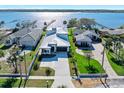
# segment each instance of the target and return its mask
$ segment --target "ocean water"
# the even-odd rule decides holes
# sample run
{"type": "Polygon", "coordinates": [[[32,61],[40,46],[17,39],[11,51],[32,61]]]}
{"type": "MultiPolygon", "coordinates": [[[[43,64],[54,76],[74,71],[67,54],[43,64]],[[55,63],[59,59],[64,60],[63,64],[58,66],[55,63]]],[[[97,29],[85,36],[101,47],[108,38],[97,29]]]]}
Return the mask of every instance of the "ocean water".
{"type": "Polygon", "coordinates": [[[115,28],[116,28],[124,24],[124,13],[91,13],[75,12],[0,12],[0,21],[5,21],[5,23],[4,28],[8,28],[15,27],[15,25],[18,21],[19,22],[26,20],[31,20],[29,21],[37,20],[37,23],[38,27],[42,27],[44,22],[48,22],[55,19],[56,21],[52,26],[54,27],[61,26],[63,21],[64,20],[68,20],[72,18],[78,18],[76,19],[83,18],[92,18],[96,20],[96,22],[97,22],[104,25],[108,27],[115,28]]]}

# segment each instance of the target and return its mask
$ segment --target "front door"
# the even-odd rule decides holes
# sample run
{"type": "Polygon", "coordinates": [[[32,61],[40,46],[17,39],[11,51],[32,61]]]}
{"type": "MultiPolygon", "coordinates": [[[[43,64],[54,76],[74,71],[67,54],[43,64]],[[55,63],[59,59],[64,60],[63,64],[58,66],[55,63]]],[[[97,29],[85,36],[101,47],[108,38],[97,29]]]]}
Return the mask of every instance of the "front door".
{"type": "Polygon", "coordinates": [[[54,46],[52,47],[51,48],[51,52],[54,52],[54,48],[55,50],[54,46]]]}

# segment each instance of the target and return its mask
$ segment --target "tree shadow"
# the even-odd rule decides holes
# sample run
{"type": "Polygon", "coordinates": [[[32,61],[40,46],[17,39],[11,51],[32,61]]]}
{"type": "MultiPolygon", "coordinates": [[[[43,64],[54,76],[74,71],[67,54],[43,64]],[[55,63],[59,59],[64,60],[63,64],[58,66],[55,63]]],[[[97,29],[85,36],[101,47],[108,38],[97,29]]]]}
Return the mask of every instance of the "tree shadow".
{"type": "Polygon", "coordinates": [[[105,88],[110,88],[110,87],[107,82],[107,80],[106,78],[104,82],[101,78],[100,80],[102,84],[105,88]]]}
{"type": "Polygon", "coordinates": [[[111,59],[113,63],[114,62],[116,64],[120,66],[124,66],[124,62],[115,58],[112,57],[111,59]]]}
{"type": "Polygon", "coordinates": [[[24,89],[27,83],[28,79],[26,79],[24,81],[24,85],[23,87],[24,89]]]}
{"type": "Polygon", "coordinates": [[[20,88],[22,83],[22,79],[21,78],[18,88],[20,88]]]}

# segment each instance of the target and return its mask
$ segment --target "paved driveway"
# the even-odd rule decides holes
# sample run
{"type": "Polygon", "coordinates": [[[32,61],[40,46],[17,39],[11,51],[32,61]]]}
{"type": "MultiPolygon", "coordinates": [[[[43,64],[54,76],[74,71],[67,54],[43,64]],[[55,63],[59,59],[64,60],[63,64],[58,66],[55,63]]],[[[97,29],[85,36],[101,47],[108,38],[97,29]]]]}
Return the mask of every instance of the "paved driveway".
{"type": "Polygon", "coordinates": [[[68,57],[66,52],[60,52],[55,55],[57,56],[47,58],[43,58],[41,63],[40,66],[41,67],[50,67],[54,69],[55,71],[55,78],[54,76],[55,79],[53,83],[52,88],[57,88],[58,86],[62,86],[63,85],[67,87],[74,87],[74,86],[71,81],[71,79],[72,79],[70,75],[70,71],[68,61],[68,57]]]}

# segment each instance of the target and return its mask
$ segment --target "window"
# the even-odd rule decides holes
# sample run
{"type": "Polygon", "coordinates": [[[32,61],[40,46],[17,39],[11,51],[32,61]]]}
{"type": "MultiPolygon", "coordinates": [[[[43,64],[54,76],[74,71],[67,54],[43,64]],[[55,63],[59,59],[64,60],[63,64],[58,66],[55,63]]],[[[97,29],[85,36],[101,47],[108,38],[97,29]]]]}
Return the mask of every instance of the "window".
{"type": "Polygon", "coordinates": [[[46,53],[45,54],[49,53],[49,50],[47,49],[42,49],[42,53],[46,53]]]}
{"type": "Polygon", "coordinates": [[[6,40],[6,43],[9,44],[10,42],[10,40],[6,40]]]}

